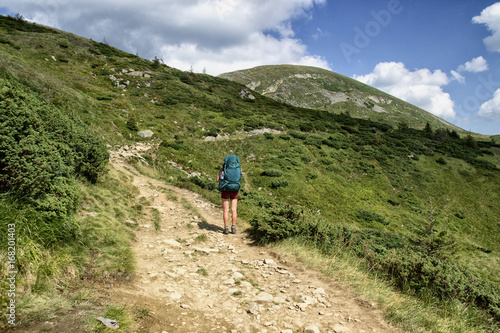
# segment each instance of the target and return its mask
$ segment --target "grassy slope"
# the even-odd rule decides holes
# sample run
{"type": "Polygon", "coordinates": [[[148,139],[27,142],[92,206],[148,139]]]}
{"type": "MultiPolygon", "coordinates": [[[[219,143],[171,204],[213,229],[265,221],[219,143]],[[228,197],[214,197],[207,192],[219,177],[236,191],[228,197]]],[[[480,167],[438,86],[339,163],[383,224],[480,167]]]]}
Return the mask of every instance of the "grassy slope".
{"type": "MultiPolygon", "coordinates": [[[[257,94],[257,100],[240,99],[239,92],[245,87],[237,83],[205,75],[184,72],[148,61],[95,42],[62,32],[47,31],[43,32],[23,31],[2,27],[0,31],[0,69],[11,73],[42,93],[47,100],[83,120],[93,132],[110,144],[124,144],[144,140],[137,135],[136,130],[151,129],[162,143],[154,161],[166,178],[199,191],[218,203],[217,195],[212,188],[217,168],[225,155],[232,151],[240,156],[245,173],[246,205],[241,205],[242,215],[249,220],[259,208],[251,205],[251,195],[260,194],[275,201],[287,202],[321,212],[321,216],[335,223],[361,229],[372,228],[407,235],[414,234],[431,216],[439,221],[439,230],[448,230],[458,239],[460,246],[459,259],[485,276],[498,282],[500,274],[499,256],[500,172],[476,167],[464,161],[435,151],[427,155],[407,148],[398,151],[398,143],[420,139],[410,130],[399,139],[391,137],[393,131],[370,133],[372,124],[384,129],[384,124],[354,121],[348,117],[334,116],[326,112],[309,110],[286,106],[257,94]],[[195,171],[203,175],[196,185],[186,179],[185,174],[167,165],[173,160],[189,172],[195,171]],[[283,135],[247,135],[244,131],[265,127],[281,130],[283,135]],[[359,217],[362,210],[382,216],[388,224],[373,223],[359,217]],[[129,76],[119,72],[129,68],[151,72],[151,78],[129,76]],[[130,82],[127,89],[116,87],[110,79],[109,74],[130,82]],[[274,178],[263,176],[263,172],[270,169],[279,170],[282,176],[274,178]],[[204,139],[219,134],[230,135],[230,140],[208,141],[204,139]],[[274,188],[272,182],[278,179],[286,180],[289,186],[274,188]],[[333,146],[323,144],[332,136],[333,146]],[[445,163],[435,163],[442,156],[445,163]]],[[[112,201],[110,192],[102,197],[89,191],[90,210],[101,209],[112,201]]],[[[112,214],[104,210],[98,216],[114,215],[115,221],[134,215],[134,211],[121,207],[112,214]]],[[[495,154],[479,157],[500,166],[499,148],[484,148],[495,154]]]]}

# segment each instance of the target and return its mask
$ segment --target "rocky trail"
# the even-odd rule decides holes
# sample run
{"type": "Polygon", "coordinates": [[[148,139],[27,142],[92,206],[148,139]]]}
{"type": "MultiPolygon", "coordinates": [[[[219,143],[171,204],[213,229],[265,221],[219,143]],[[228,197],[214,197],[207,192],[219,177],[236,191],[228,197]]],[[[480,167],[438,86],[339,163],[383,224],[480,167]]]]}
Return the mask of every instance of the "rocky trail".
{"type": "Polygon", "coordinates": [[[375,305],[355,297],[344,288],[290,258],[284,259],[267,247],[256,246],[240,224],[236,235],[222,233],[222,212],[220,207],[214,205],[195,193],[174,187],[140,174],[126,161],[132,156],[136,157],[149,147],[141,144],[112,152],[111,163],[114,168],[133,177],[133,183],[140,191],[139,197],[144,197],[160,212],[161,222],[155,227],[148,218],[138,222],[134,247],[137,262],[135,279],[127,283],[115,284],[106,291],[111,302],[150,310],[149,316],[132,330],[138,332],[283,332],[399,332],[385,321],[382,313],[375,305]]]}

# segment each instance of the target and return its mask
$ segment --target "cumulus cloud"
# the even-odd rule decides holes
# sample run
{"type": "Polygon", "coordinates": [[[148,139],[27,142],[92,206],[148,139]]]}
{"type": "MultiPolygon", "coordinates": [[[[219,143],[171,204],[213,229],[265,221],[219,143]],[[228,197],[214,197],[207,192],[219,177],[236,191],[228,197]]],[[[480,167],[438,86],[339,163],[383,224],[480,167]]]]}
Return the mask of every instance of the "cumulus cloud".
{"type": "Polygon", "coordinates": [[[428,69],[416,69],[413,71],[408,70],[402,62],[384,62],[376,65],[372,73],[364,75],[354,75],[355,79],[384,91],[394,96],[413,104],[440,117],[450,118],[455,116],[454,104],[449,94],[444,92],[441,87],[449,83],[450,80],[446,74],[440,70],[432,72],[428,69]]]}
{"type": "Polygon", "coordinates": [[[462,72],[464,71],[469,72],[473,72],[475,73],[484,71],[488,70],[488,65],[486,60],[481,56],[474,58],[470,61],[469,61],[464,64],[459,66],[457,70],[458,72],[462,72]]]}
{"type": "Polygon", "coordinates": [[[500,2],[498,2],[484,9],[479,16],[473,17],[472,21],[473,23],[484,24],[487,26],[488,30],[492,32],[492,35],[487,37],[483,39],[483,41],[489,51],[496,52],[500,52],[500,2]]]}
{"type": "Polygon", "coordinates": [[[156,57],[162,58],[166,64],[184,70],[192,68],[200,72],[204,67],[207,72],[214,75],[222,72],[265,64],[277,64],[284,63],[301,64],[329,68],[327,61],[320,57],[308,54],[306,46],[294,36],[292,21],[299,18],[307,19],[310,9],[316,6],[325,4],[327,0],[187,0],[150,0],[146,2],[127,0],[54,0],[44,1],[22,0],[4,0],[2,5],[13,12],[19,12],[25,17],[36,22],[65,30],[98,41],[105,40],[111,45],[148,59],[156,57]]]}
{"type": "Polygon", "coordinates": [[[500,122],[500,89],[499,89],[495,91],[495,92],[492,99],[482,104],[477,114],[481,117],[500,122]]]}

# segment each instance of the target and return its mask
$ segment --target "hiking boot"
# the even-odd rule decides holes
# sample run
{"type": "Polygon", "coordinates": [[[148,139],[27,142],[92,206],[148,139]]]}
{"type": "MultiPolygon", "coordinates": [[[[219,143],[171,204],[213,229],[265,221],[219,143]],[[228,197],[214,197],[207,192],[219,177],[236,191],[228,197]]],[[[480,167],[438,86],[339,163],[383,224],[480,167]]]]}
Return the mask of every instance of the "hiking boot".
{"type": "Polygon", "coordinates": [[[229,231],[228,226],[225,226],[224,229],[223,234],[229,234],[229,231]]]}
{"type": "Polygon", "coordinates": [[[237,226],[233,225],[231,227],[231,232],[232,234],[236,234],[236,227],[237,226]]]}

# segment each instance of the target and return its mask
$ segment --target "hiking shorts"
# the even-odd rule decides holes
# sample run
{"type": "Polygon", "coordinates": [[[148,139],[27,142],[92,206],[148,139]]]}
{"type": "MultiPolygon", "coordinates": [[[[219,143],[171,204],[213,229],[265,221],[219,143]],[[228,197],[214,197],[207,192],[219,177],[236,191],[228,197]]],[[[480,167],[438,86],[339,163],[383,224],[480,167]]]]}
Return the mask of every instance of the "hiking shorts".
{"type": "Polygon", "coordinates": [[[224,191],[222,192],[221,193],[221,198],[225,200],[230,199],[238,199],[238,191],[224,191]]]}

